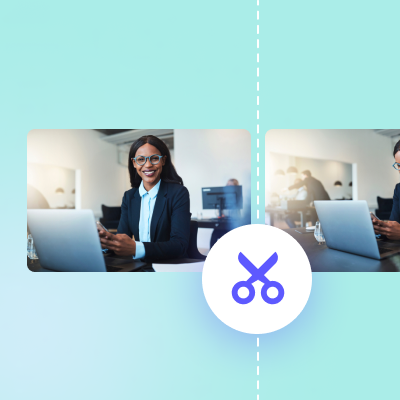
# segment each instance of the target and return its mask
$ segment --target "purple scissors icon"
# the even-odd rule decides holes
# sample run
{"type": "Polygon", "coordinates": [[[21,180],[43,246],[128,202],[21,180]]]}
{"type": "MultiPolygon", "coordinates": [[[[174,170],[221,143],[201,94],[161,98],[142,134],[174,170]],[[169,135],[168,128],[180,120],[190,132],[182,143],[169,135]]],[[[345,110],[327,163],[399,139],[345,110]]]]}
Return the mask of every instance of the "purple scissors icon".
{"type": "Polygon", "coordinates": [[[235,301],[240,304],[248,304],[255,298],[255,290],[253,284],[254,282],[259,281],[263,282],[264,284],[261,290],[262,299],[269,304],[277,304],[284,298],[284,287],[278,282],[269,280],[265,275],[276,263],[278,260],[278,256],[276,252],[259,268],[255,267],[240,251],[238,259],[241,264],[251,275],[247,281],[240,281],[235,284],[232,289],[232,296],[235,301]],[[279,294],[274,298],[269,297],[267,293],[268,289],[272,287],[276,288],[279,294]],[[239,297],[239,289],[243,287],[247,288],[249,292],[248,296],[244,298],[239,297]]]}

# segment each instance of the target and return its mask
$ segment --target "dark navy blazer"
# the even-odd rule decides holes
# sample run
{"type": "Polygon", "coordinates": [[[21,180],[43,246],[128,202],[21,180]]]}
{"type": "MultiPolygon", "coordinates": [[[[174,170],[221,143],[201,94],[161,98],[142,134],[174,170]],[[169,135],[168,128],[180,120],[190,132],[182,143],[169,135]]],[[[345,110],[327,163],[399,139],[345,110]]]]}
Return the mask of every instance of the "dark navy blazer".
{"type": "MultiPolygon", "coordinates": [[[[187,257],[187,250],[189,242],[190,228],[190,222],[191,218],[189,192],[185,186],[175,183],[168,183],[162,180],[160,186],[157,196],[151,220],[150,233],[151,242],[143,242],[145,249],[145,260],[149,262],[154,261],[187,257]]],[[[125,192],[122,202],[121,211],[121,216],[118,228],[118,233],[123,233],[130,236],[134,235],[136,241],[139,241],[139,222],[141,207],[141,197],[139,193],[139,188],[133,188],[125,192]]]]}
{"type": "Polygon", "coordinates": [[[392,211],[390,216],[390,220],[392,221],[396,221],[400,223],[400,206],[399,202],[400,196],[400,184],[397,184],[395,187],[393,198],[393,204],[392,211]]]}

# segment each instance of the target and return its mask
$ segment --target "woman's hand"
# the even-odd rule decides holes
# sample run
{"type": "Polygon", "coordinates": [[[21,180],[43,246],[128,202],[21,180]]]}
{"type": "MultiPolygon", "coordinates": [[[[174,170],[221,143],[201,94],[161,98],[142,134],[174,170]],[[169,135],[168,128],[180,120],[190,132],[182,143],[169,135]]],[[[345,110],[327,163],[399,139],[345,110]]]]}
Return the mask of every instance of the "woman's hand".
{"type": "Polygon", "coordinates": [[[98,231],[101,243],[101,245],[103,249],[107,249],[107,246],[103,244],[102,239],[114,240],[114,235],[108,231],[100,230],[98,231]]]}
{"type": "Polygon", "coordinates": [[[100,237],[102,248],[108,249],[114,251],[116,255],[125,256],[134,256],[136,253],[136,242],[127,235],[125,234],[120,234],[114,235],[107,232],[102,236],[100,232],[100,237]]]}
{"type": "Polygon", "coordinates": [[[373,222],[375,233],[378,234],[386,235],[390,240],[400,240],[400,224],[396,221],[383,221],[373,218],[372,222],[373,222]]]}

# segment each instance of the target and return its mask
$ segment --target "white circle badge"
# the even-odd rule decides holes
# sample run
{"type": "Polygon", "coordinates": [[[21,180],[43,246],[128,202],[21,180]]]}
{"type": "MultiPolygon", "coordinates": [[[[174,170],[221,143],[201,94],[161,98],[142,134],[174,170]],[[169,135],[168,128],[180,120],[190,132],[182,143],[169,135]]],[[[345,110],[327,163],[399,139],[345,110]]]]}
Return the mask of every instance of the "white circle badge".
{"type": "Polygon", "coordinates": [[[253,224],[240,227],[233,230],[224,235],[212,248],[206,259],[203,270],[202,279],[203,289],[206,300],[211,309],[218,318],[227,325],[236,330],[252,334],[260,334],[272,332],[283,328],[291,322],[301,313],[307,302],[310,294],[312,283],[312,272],[307,256],[303,249],[293,237],[281,230],[270,226],[253,224]]]}

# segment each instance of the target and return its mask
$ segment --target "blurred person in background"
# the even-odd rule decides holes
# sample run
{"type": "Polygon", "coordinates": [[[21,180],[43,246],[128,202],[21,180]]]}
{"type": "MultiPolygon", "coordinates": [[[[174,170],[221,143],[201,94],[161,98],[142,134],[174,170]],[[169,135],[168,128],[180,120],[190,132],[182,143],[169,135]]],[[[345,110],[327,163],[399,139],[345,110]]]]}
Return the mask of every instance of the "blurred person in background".
{"type": "MultiPolygon", "coordinates": [[[[291,200],[304,201],[308,199],[309,198],[307,190],[308,189],[304,186],[300,186],[302,187],[299,187],[296,193],[292,198],[291,196],[291,200]]],[[[299,221],[299,213],[295,212],[294,213],[288,214],[285,219],[285,221],[291,229],[296,227],[295,221],[299,221]]],[[[294,183],[294,185],[302,184],[303,182],[301,179],[297,178],[294,183]]]]}
{"type": "MultiPolygon", "coordinates": [[[[307,200],[308,196],[308,192],[306,187],[304,185],[300,187],[299,187],[295,195],[290,198],[293,200],[307,200]]],[[[294,185],[296,185],[303,182],[301,179],[297,178],[294,183],[294,185]]]]}
{"type": "MultiPolygon", "coordinates": [[[[320,181],[313,177],[309,170],[306,170],[301,173],[301,181],[290,186],[287,190],[298,189],[303,186],[305,186],[307,190],[308,194],[308,198],[310,202],[317,200],[330,200],[330,197],[323,185],[320,181]]],[[[308,210],[309,215],[312,225],[314,225],[318,219],[317,214],[314,208],[308,210]]]]}
{"type": "Polygon", "coordinates": [[[321,200],[330,200],[330,197],[326,191],[323,185],[320,181],[313,177],[309,170],[302,171],[301,178],[302,178],[299,182],[292,184],[294,185],[289,186],[288,190],[298,189],[304,186],[306,187],[310,201],[321,200]]]}
{"type": "Polygon", "coordinates": [[[237,179],[229,179],[226,185],[227,186],[239,186],[239,183],[237,179]]]}

